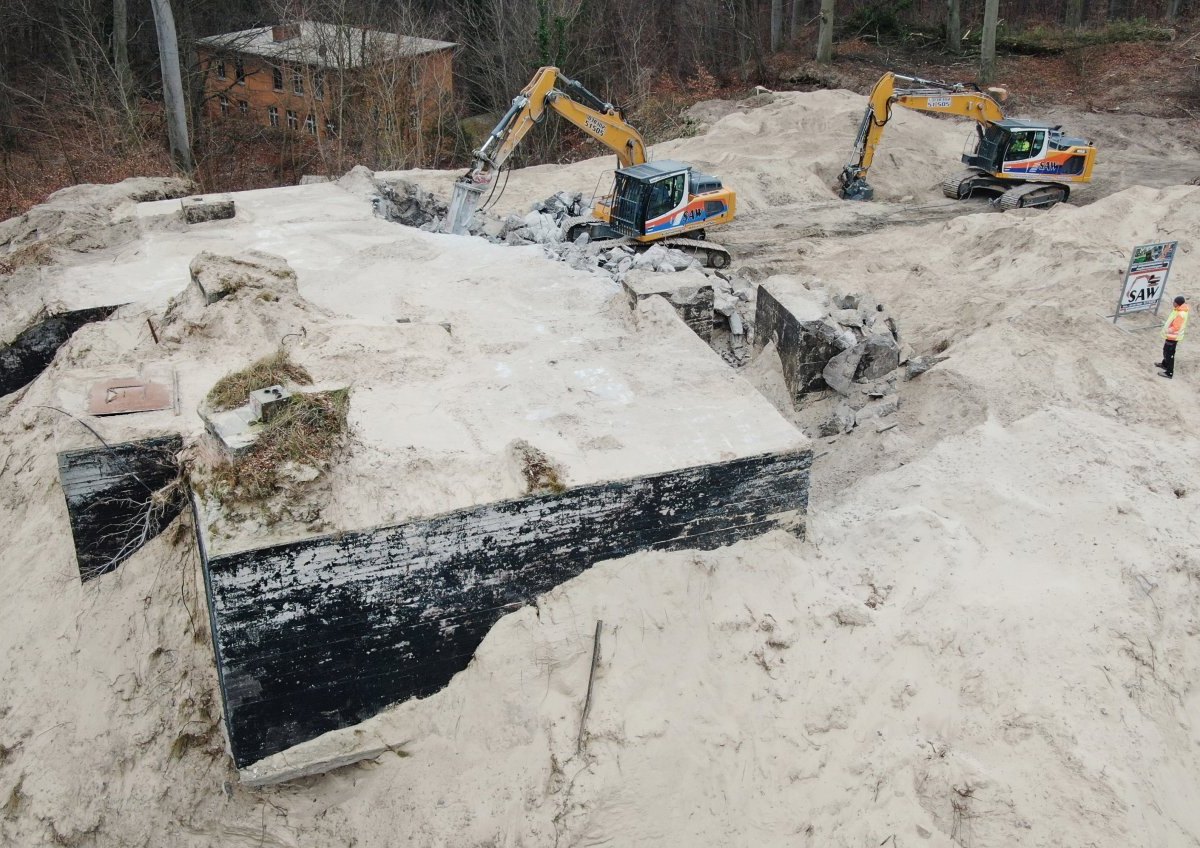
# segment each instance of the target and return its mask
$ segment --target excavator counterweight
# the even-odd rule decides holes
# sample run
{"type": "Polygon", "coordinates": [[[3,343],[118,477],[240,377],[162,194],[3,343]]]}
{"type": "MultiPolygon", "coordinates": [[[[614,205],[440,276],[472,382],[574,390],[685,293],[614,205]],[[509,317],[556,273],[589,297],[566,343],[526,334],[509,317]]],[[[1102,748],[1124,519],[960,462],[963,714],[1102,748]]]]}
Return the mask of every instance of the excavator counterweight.
{"type": "Polygon", "coordinates": [[[875,84],[856,139],[854,160],[847,164],[839,176],[839,193],[844,199],[870,200],[874,193],[866,178],[894,105],[922,112],[966,117],[976,122],[977,136],[971,150],[961,158],[968,169],[943,181],[942,192],[953,199],[963,199],[978,191],[999,195],[998,202],[1003,209],[1031,206],[1049,206],[1069,198],[1070,184],[1090,182],[1097,149],[1091,142],[1065,135],[1058,125],[1006,118],[1000,105],[1008,94],[1003,88],[982,89],[972,84],[939,82],[887,73],[875,84]]]}

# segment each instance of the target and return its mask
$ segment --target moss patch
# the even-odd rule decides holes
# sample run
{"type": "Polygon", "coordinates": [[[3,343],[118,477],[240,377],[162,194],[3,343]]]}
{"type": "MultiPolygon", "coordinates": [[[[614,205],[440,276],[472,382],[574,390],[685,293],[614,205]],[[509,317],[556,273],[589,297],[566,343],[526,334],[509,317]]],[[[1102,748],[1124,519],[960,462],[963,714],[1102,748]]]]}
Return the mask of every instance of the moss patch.
{"type": "Polygon", "coordinates": [[[246,404],[251,391],[278,384],[293,383],[299,385],[309,385],[313,382],[307,370],[292,361],[286,350],[281,348],[272,355],[262,358],[243,370],[226,375],[215,384],[207,396],[207,403],[215,412],[232,409],[246,404]]]}
{"type": "Polygon", "coordinates": [[[212,483],[221,496],[240,502],[261,501],[280,491],[287,482],[284,467],[290,463],[299,466],[309,466],[322,470],[327,467],[341,442],[345,430],[349,405],[349,389],[330,392],[294,395],[283,410],[264,426],[258,441],[243,455],[215,467],[212,471],[212,483]]]}

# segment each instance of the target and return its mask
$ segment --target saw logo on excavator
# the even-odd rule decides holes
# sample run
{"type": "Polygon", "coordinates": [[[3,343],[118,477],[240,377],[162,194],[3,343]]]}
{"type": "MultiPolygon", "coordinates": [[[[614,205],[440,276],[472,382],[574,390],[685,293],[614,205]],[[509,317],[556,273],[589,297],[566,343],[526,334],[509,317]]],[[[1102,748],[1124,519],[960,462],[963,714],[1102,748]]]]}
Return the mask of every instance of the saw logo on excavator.
{"type": "Polygon", "coordinates": [[[645,143],[639,132],[625,121],[621,110],[551,66],[539,69],[474,155],[472,167],[456,182],[445,225],[447,232],[464,234],[484,187],[492,183],[518,145],[549,111],[555,112],[615,152],[618,163],[610,193],[596,199],[592,216],[565,221],[563,237],[572,241],[585,232],[592,239],[627,239],[635,245],[648,246],[656,241],[691,253],[715,269],[727,266],[731,258],[725,247],[705,240],[705,228],[732,222],[736,213],[736,195],[717,178],[677,161],[649,161],[645,143]]]}
{"type": "Polygon", "coordinates": [[[855,143],[855,160],[846,165],[839,176],[840,194],[844,199],[870,200],[874,193],[866,178],[894,105],[918,111],[932,111],[966,117],[976,122],[976,133],[961,159],[968,169],[943,181],[942,189],[947,198],[964,199],[977,192],[995,194],[1001,209],[1051,205],[1069,199],[1070,185],[1090,182],[1097,148],[1089,141],[1065,135],[1060,126],[1005,117],[999,103],[1008,97],[1004,88],[981,89],[973,84],[939,82],[887,73],[874,85],[855,143]]]}

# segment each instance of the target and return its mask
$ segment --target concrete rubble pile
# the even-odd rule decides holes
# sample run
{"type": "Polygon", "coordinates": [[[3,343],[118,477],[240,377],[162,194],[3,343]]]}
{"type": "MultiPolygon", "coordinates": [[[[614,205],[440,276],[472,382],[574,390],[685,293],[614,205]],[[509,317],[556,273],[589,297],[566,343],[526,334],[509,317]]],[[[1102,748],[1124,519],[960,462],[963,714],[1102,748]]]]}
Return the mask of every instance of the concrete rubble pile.
{"type": "Polygon", "coordinates": [[[821,367],[821,377],[827,387],[839,395],[840,399],[830,415],[819,427],[819,436],[829,436],[850,432],[854,427],[873,422],[879,432],[888,429],[895,423],[883,421],[899,409],[898,382],[919,376],[946,357],[913,356],[910,347],[902,342],[896,322],[883,305],[864,294],[850,294],[833,298],[826,323],[835,325],[840,332],[834,344],[841,349],[821,367]]]}
{"type": "Polygon", "coordinates": [[[818,425],[816,435],[827,437],[846,433],[871,421],[879,432],[896,425],[887,419],[899,409],[898,383],[917,377],[946,357],[913,355],[911,347],[902,341],[898,325],[885,306],[865,292],[834,294],[820,281],[781,275],[765,279],[756,291],[756,319],[755,349],[760,351],[771,342],[779,356],[785,382],[795,409],[805,405],[809,396],[825,396],[830,390],[838,397],[830,415],[818,425]]]}

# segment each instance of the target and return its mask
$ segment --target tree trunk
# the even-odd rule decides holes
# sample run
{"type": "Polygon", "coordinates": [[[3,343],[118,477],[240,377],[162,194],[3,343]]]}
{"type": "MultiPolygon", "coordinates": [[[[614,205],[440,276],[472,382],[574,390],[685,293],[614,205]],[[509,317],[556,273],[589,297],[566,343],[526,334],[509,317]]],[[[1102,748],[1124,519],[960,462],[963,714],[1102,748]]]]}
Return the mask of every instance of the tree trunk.
{"type": "Polygon", "coordinates": [[[818,39],[816,58],[818,62],[827,64],[832,61],[832,52],[834,17],[834,0],[821,0],[818,39]]]}
{"type": "Polygon", "coordinates": [[[792,0],[791,7],[791,15],[789,35],[792,43],[798,40],[802,22],[802,16],[803,0],[792,0]]]}
{"type": "Polygon", "coordinates": [[[781,49],[783,38],[784,0],[771,0],[771,52],[777,52],[781,49]]]}
{"type": "Polygon", "coordinates": [[[163,83],[163,93],[170,146],[173,158],[180,169],[190,175],[195,168],[189,141],[185,102],[180,68],[178,44],[174,19],[169,0],[150,0],[156,26],[163,83]]]}
{"type": "Polygon", "coordinates": [[[1084,5],[1083,0],[1067,0],[1066,7],[1066,17],[1065,22],[1067,27],[1073,29],[1078,29],[1082,26],[1083,20],[1083,9],[1084,5]]]}
{"type": "Polygon", "coordinates": [[[1167,19],[1168,23],[1174,23],[1177,19],[1182,9],[1183,4],[1183,0],[1169,0],[1167,7],[1167,19]]]}
{"type": "Polygon", "coordinates": [[[123,108],[128,112],[132,104],[133,83],[128,56],[128,25],[126,0],[113,0],[113,20],[112,43],[114,71],[123,108]]]}
{"type": "Polygon", "coordinates": [[[984,84],[993,82],[995,78],[996,64],[995,46],[999,4],[999,0],[985,0],[984,17],[981,41],[980,68],[979,78],[984,84]]]}
{"type": "Polygon", "coordinates": [[[960,0],[947,0],[946,47],[952,52],[957,53],[961,46],[961,19],[960,0]]]}

